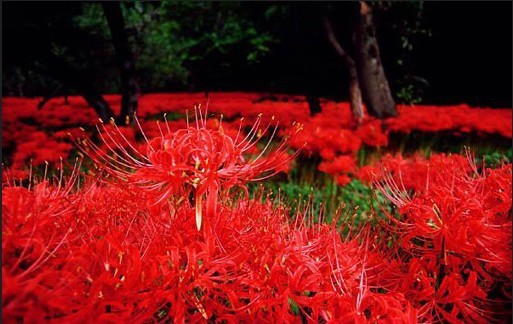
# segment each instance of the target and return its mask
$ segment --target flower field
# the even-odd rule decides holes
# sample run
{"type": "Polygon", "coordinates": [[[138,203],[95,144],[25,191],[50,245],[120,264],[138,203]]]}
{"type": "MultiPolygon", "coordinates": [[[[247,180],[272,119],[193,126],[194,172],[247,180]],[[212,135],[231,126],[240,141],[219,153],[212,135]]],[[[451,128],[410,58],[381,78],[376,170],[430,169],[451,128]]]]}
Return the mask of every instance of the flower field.
{"type": "MultiPolygon", "coordinates": [[[[399,106],[399,117],[382,121],[367,117],[360,125],[352,119],[348,104],[321,100],[322,112],[311,117],[304,97],[247,93],[176,94],[148,94],[140,97],[137,127],[131,128],[99,123],[95,112],[80,97],[70,97],[68,105],[60,98],[53,99],[41,110],[37,110],[38,99],[2,98],[3,177],[2,182],[2,320],[9,322],[54,322],[157,323],[179,322],[360,323],[474,323],[503,322],[511,319],[512,247],[512,168],[511,163],[512,109],[473,108],[466,106],[399,106]]],[[[120,96],[106,95],[109,105],[119,110],[120,96]]]]}

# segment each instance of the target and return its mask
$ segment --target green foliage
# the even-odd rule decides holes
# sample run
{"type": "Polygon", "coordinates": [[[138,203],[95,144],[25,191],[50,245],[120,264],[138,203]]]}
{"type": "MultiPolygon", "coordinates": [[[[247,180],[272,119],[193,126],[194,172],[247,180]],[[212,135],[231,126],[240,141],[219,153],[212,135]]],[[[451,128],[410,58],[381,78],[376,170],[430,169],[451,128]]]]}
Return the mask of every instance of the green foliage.
{"type": "MultiPolygon", "coordinates": [[[[185,86],[191,83],[191,68],[194,62],[212,61],[212,63],[229,67],[233,57],[227,58],[228,54],[237,56],[248,63],[256,63],[269,52],[269,44],[274,40],[269,34],[258,30],[243,6],[236,2],[193,2],[173,1],[151,2],[136,1],[129,3],[122,3],[122,8],[133,49],[142,88],[165,89],[171,86],[185,86]]],[[[109,38],[109,30],[100,3],[84,3],[84,13],[74,19],[77,25],[107,39],[109,38]]]]}
{"type": "Polygon", "coordinates": [[[492,151],[484,154],[480,156],[476,156],[476,162],[478,165],[480,164],[488,168],[495,168],[505,163],[511,163],[513,159],[513,154],[511,148],[505,152],[496,151],[492,151]]]}
{"type": "Polygon", "coordinates": [[[360,180],[355,179],[345,186],[341,188],[342,199],[346,205],[348,210],[356,210],[356,214],[360,216],[360,218],[368,216],[372,210],[378,212],[383,208],[391,210],[390,203],[380,192],[364,184],[360,180]]]}
{"type": "Polygon", "coordinates": [[[290,307],[291,310],[294,315],[298,316],[299,314],[299,307],[295,301],[291,298],[288,299],[288,300],[290,307]]]}
{"type": "Polygon", "coordinates": [[[399,89],[396,94],[397,98],[402,102],[414,105],[414,104],[418,104],[422,102],[422,92],[412,84],[406,84],[399,89]]]}
{"type": "MultiPolygon", "coordinates": [[[[277,179],[271,178],[264,187],[272,192],[271,199],[279,197],[281,201],[291,208],[290,212],[293,216],[299,211],[304,211],[305,206],[309,204],[309,211],[314,217],[315,221],[319,221],[318,216],[322,214],[323,220],[329,222],[338,214],[345,216],[349,216],[356,215],[356,223],[366,220],[374,211],[377,215],[382,215],[382,209],[392,210],[390,202],[380,193],[369,186],[354,178],[349,184],[343,186],[337,185],[331,176],[320,172],[315,169],[315,163],[301,163],[288,174],[287,179],[277,179]]],[[[254,185],[250,187],[250,192],[254,193],[260,190],[258,186],[254,185]]]]}
{"type": "Polygon", "coordinates": [[[96,34],[106,37],[109,35],[109,27],[102,8],[100,4],[92,3],[83,3],[83,11],[82,15],[77,16],[73,18],[74,22],[76,23],[79,28],[86,29],[96,34]]]}

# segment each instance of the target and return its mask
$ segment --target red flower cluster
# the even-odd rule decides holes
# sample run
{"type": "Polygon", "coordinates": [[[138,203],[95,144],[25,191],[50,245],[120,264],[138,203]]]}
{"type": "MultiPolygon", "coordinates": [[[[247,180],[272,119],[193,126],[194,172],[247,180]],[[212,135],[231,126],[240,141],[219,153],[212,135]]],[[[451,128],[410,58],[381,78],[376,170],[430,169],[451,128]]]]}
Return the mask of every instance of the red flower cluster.
{"type": "Polygon", "coordinates": [[[380,160],[376,165],[367,165],[360,168],[358,172],[358,178],[363,181],[369,183],[373,181],[383,181],[392,176],[399,179],[400,189],[417,191],[429,189],[431,179],[440,171],[435,168],[443,168],[449,173],[459,171],[472,172],[472,168],[467,158],[456,154],[448,156],[445,153],[433,154],[428,161],[423,157],[419,155],[414,155],[407,159],[399,154],[395,156],[387,153],[380,160]]]}
{"type": "Polygon", "coordinates": [[[512,169],[510,164],[494,170],[487,169],[479,173],[472,161],[456,155],[450,156],[438,155],[427,161],[417,161],[405,167],[388,165],[392,173],[374,179],[382,191],[399,209],[401,216],[389,215],[381,224],[393,241],[396,255],[404,262],[395,274],[401,280],[395,281],[393,289],[404,292],[407,298],[419,312],[419,320],[423,322],[447,321],[452,322],[490,322],[498,315],[505,319],[510,317],[511,267],[511,209],[512,199],[510,189],[512,169]],[[496,299],[505,291],[507,299],[496,299]],[[406,194],[407,189],[413,190],[413,195],[406,194]]]}
{"type": "Polygon", "coordinates": [[[319,165],[319,170],[328,174],[332,174],[337,175],[336,179],[337,183],[343,185],[348,183],[352,180],[346,175],[352,173],[357,169],[356,164],[354,158],[350,156],[339,156],[328,162],[321,162],[319,165]]]}
{"type": "Polygon", "coordinates": [[[39,131],[35,131],[25,135],[26,141],[19,144],[13,158],[16,164],[12,167],[16,169],[27,165],[31,160],[34,165],[44,165],[45,161],[55,164],[59,162],[62,157],[67,157],[73,146],[69,143],[58,141],[56,138],[48,136],[45,132],[39,131]]]}
{"type": "MultiPolygon", "coordinates": [[[[226,134],[237,134],[240,125],[237,117],[244,117],[246,125],[251,126],[262,114],[267,118],[274,116],[285,125],[291,125],[293,121],[304,124],[305,131],[289,144],[296,149],[306,144],[305,154],[314,153],[320,155],[323,160],[329,163],[338,156],[354,157],[363,144],[373,147],[383,147],[388,145],[388,136],[390,132],[410,133],[413,129],[428,132],[448,131],[459,132],[495,133],[508,138],[512,137],[512,109],[477,109],[462,105],[442,107],[432,106],[399,107],[399,117],[384,121],[367,118],[359,127],[353,123],[348,103],[322,102],[322,112],[314,117],[309,116],[308,104],[302,97],[288,96],[276,96],[272,99],[256,93],[211,93],[208,98],[200,93],[193,94],[176,93],[172,94],[151,94],[141,96],[139,104],[139,119],[149,137],[159,136],[159,131],[154,122],[148,120],[167,112],[185,114],[186,110],[198,103],[208,103],[209,110],[225,116],[223,126],[226,134]]],[[[12,166],[18,167],[25,164],[25,159],[30,155],[38,163],[69,155],[71,147],[67,145],[56,145],[61,142],[68,143],[65,134],[69,132],[74,133],[79,126],[89,128],[97,122],[97,116],[81,97],[69,97],[69,105],[62,104],[61,99],[51,99],[42,110],[37,110],[37,99],[2,98],[3,149],[12,147],[14,153],[10,158],[12,166]],[[39,148],[55,146],[59,147],[58,152],[50,154],[44,150],[30,150],[32,146],[39,148]],[[29,134],[45,129],[47,138],[37,136],[30,138],[29,134]],[[35,142],[30,148],[19,145],[28,141],[35,142]],[[55,133],[48,132],[47,128],[59,128],[55,133]]],[[[118,113],[120,105],[120,95],[105,95],[106,100],[118,113]]],[[[185,126],[185,119],[167,123],[172,132],[185,126]]],[[[343,169],[333,173],[336,177],[351,175],[343,169]]],[[[266,118],[263,123],[270,122],[266,118]]],[[[137,132],[133,137],[138,138],[137,132]]]]}
{"type": "Polygon", "coordinates": [[[164,131],[158,126],[160,135],[149,141],[141,127],[141,131],[147,142],[145,155],[134,147],[133,135],[128,137],[115,124],[116,132],[104,126],[100,136],[106,149],[101,149],[88,139],[82,141],[82,150],[100,164],[105,164],[108,172],[123,180],[139,186],[143,189],[152,193],[156,200],[155,205],[170,198],[176,201],[194,194],[196,209],[196,223],[199,231],[202,223],[202,202],[205,195],[207,203],[207,214],[215,217],[218,191],[227,191],[236,186],[241,186],[250,181],[263,180],[281,171],[299,151],[292,156],[287,153],[286,141],[290,135],[295,135],[300,129],[300,125],[295,124],[295,131],[284,139],[276,148],[270,150],[278,124],[274,129],[267,143],[260,153],[255,149],[258,142],[272,126],[269,124],[261,129],[261,117],[258,118],[246,135],[241,133],[242,122],[234,139],[225,133],[221,123],[217,124],[218,128],[214,130],[207,128],[207,120],[202,118],[201,111],[198,107],[195,111],[196,120],[195,125],[172,132],[167,123],[164,131]]]}
{"type": "MultiPolygon", "coordinates": [[[[91,150],[84,149],[106,173],[79,177],[77,165],[69,178],[33,180],[29,189],[5,183],[2,193],[2,315],[4,321],[117,322],[205,321],[234,322],[395,322],[448,322],[498,320],[511,300],[511,165],[477,174],[463,165],[461,156],[441,157],[431,160],[423,180],[410,175],[420,170],[403,169],[400,163],[377,184],[398,207],[400,213],[357,226],[346,220],[350,235],[342,239],[336,224],[315,224],[309,206],[302,207],[292,220],[285,205],[258,196],[251,199],[244,193],[244,183],[259,178],[288,161],[283,144],[261,156],[255,142],[262,136],[259,120],[247,134],[234,138],[223,133],[224,125],[212,129],[199,117],[197,126],[175,131],[159,128],[160,136],[148,140],[145,153],[132,146],[126,135],[106,127],[102,131],[103,149],[86,140],[91,150]],[[409,186],[414,193],[406,194],[402,189],[403,179],[416,179],[409,186]],[[198,231],[198,212],[208,211],[213,204],[216,211],[202,218],[198,231]]],[[[348,159],[338,158],[346,169],[353,167],[348,159]]]]}
{"type": "Polygon", "coordinates": [[[419,106],[411,107],[399,106],[399,111],[400,117],[387,120],[384,125],[391,131],[397,131],[407,133],[413,130],[417,130],[429,132],[448,131],[457,131],[465,133],[473,131],[485,133],[497,133],[507,138],[512,138],[512,127],[511,123],[512,113],[512,109],[491,109],[487,108],[475,109],[465,105],[442,107],[434,106],[419,106]]]}

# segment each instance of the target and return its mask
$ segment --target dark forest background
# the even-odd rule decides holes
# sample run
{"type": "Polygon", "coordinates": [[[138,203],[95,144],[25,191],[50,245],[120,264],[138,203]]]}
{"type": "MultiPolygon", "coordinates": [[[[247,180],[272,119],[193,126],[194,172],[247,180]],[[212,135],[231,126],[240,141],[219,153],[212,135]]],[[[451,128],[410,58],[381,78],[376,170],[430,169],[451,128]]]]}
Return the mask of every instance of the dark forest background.
{"type": "MultiPolygon", "coordinates": [[[[141,93],[188,91],[252,91],[295,94],[348,101],[348,77],[347,68],[328,41],[322,21],[322,14],[328,14],[342,45],[351,44],[352,7],[355,3],[287,2],[130,2],[121,4],[130,46],[133,52],[136,76],[141,93]]],[[[511,107],[512,71],[512,2],[411,2],[380,2],[375,4],[374,13],[382,60],[395,100],[400,103],[453,104],[466,103],[477,106],[511,107]]],[[[4,2],[2,12],[3,35],[2,96],[47,96],[76,91],[55,75],[56,65],[49,65],[43,53],[50,53],[75,69],[80,80],[89,83],[101,93],[115,93],[120,91],[119,74],[108,25],[101,4],[92,2],[4,2]]]]}

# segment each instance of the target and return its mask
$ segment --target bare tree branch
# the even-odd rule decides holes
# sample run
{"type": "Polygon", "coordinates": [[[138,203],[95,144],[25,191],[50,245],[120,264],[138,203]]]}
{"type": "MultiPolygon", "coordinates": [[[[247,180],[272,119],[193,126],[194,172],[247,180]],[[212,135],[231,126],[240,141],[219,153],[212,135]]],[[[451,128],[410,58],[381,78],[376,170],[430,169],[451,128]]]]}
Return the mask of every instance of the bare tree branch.
{"type": "Polygon", "coordinates": [[[335,49],[337,53],[341,56],[348,68],[350,68],[355,66],[355,62],[354,61],[347,53],[343,48],[337,39],[332,27],[331,22],[326,14],[325,16],[324,14],[323,18],[325,29],[329,40],[332,45],[335,49]]]}
{"type": "Polygon", "coordinates": [[[357,69],[355,62],[343,48],[337,39],[332,27],[331,23],[327,15],[324,15],[323,17],[325,29],[328,37],[328,39],[337,52],[341,57],[345,63],[349,71],[350,85],[349,93],[350,99],[350,104],[353,115],[353,117],[357,123],[361,122],[364,116],[362,103],[362,99],[358,76],[357,69]]]}

